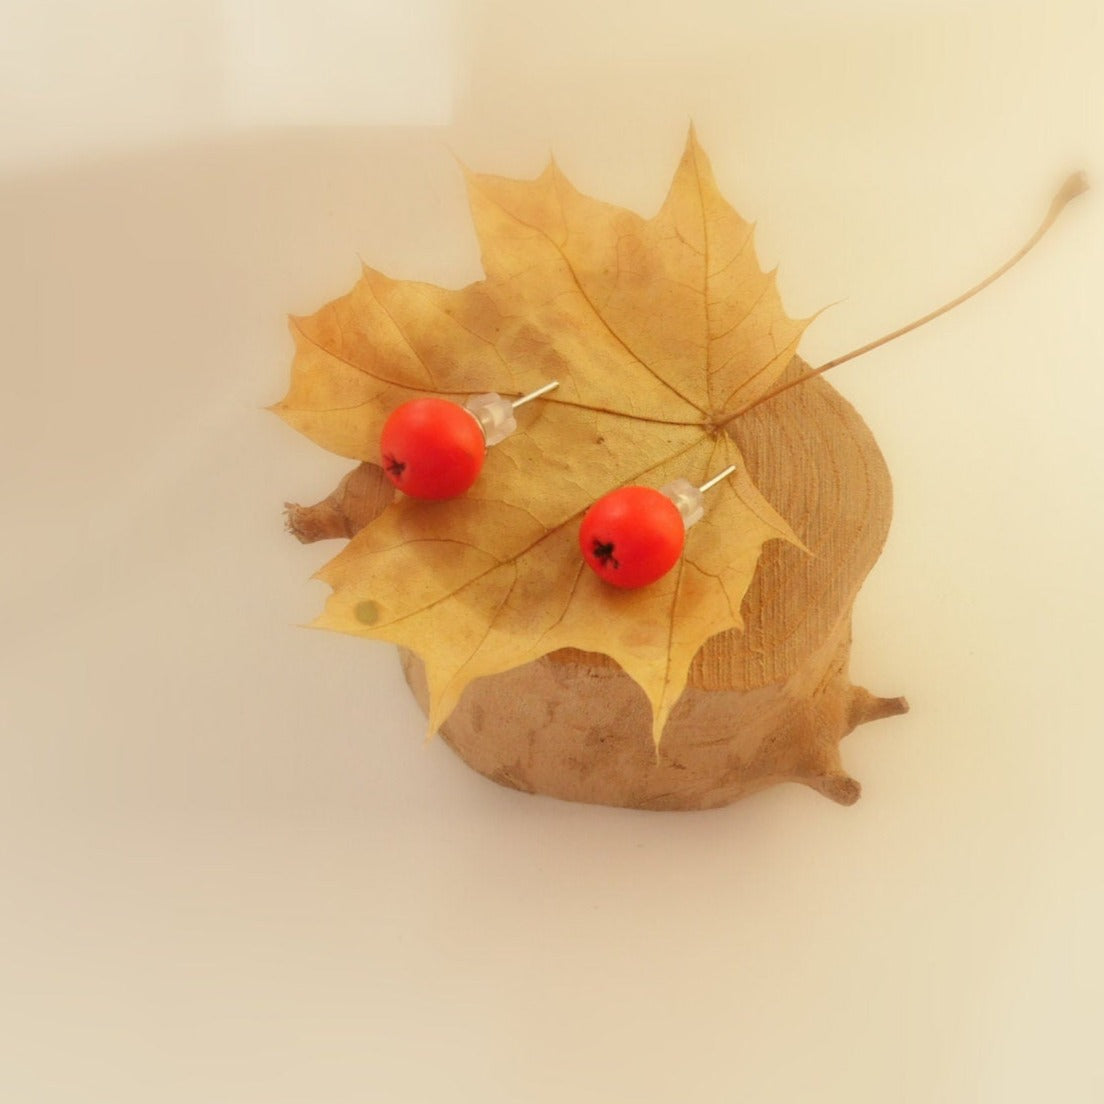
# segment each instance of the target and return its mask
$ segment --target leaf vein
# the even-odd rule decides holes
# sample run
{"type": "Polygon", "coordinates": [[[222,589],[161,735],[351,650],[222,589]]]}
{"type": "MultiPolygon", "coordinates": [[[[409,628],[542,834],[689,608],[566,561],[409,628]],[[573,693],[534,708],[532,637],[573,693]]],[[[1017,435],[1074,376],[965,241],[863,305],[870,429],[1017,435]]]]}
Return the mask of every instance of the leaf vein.
{"type": "MultiPolygon", "coordinates": [[[[588,295],[574,269],[560,245],[545,231],[540,227],[529,224],[507,209],[493,197],[487,196],[504,214],[541,235],[558,253],[577,288],[580,296],[590,309],[594,316],[612,337],[629,355],[639,365],[660,384],[699,412],[705,414],[703,408],[655,372],[653,368],[644,361],[613,328],[588,295]]],[[[556,184],[557,196],[560,202],[562,212],[562,197],[556,184]]]]}

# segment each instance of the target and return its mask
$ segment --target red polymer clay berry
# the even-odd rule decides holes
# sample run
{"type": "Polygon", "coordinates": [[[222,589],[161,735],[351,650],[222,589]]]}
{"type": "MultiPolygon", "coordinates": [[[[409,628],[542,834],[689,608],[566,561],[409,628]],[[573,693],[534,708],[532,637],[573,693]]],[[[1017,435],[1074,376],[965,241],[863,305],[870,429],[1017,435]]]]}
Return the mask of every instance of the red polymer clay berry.
{"type": "Polygon", "coordinates": [[[671,569],[680,557],[685,540],[685,525],[676,504],[658,490],[640,486],[626,486],[613,491],[597,500],[584,516],[579,533],[580,550],[588,565],[605,581],[621,588],[635,588],[645,586],[659,579],[671,569]]]}
{"type": "Polygon", "coordinates": [[[405,403],[394,411],[385,422],[380,441],[381,463],[389,480],[408,496],[423,499],[448,499],[462,494],[476,481],[487,453],[483,430],[471,413],[455,403],[439,398],[424,398],[405,403]]]}

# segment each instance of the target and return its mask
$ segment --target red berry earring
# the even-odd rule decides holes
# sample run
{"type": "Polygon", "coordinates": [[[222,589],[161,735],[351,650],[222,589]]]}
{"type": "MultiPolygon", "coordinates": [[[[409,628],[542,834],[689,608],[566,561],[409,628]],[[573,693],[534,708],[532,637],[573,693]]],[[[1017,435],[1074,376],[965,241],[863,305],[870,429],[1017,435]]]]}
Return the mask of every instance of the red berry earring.
{"type": "Polygon", "coordinates": [[[558,387],[558,381],[553,381],[528,394],[513,400],[491,393],[470,397],[464,406],[441,398],[424,398],[402,404],[387,419],[382,430],[380,448],[383,468],[390,481],[408,496],[423,499],[445,499],[462,495],[474,483],[482,467],[487,447],[499,443],[518,428],[513,413],[520,406],[558,387]]]}
{"type": "Polygon", "coordinates": [[[686,530],[704,516],[704,493],[735,472],[736,466],[732,465],[699,487],[682,477],[659,490],[642,486],[627,486],[614,490],[596,501],[584,516],[579,533],[580,548],[585,561],[604,581],[625,589],[643,587],[659,579],[673,567],[682,553],[686,530]]]}

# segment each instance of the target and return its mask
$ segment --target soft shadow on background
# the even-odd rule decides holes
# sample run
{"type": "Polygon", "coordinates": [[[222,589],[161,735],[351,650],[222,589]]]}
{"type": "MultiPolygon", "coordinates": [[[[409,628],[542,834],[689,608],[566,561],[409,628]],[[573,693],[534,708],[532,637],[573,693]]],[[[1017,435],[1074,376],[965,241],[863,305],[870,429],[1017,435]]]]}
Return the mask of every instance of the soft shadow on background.
{"type": "Polygon", "coordinates": [[[0,203],[4,498],[0,650],[1,1096],[36,1101],[648,1101],[1092,1101],[1104,1093],[1093,1044],[1104,987],[1099,673],[1102,551],[1101,202],[1090,192],[1021,269],[949,319],[842,369],[834,381],[872,425],[896,480],[895,529],[856,607],[854,678],[879,693],[908,695],[912,714],[856,732],[843,752],[865,795],[851,810],[788,786],[711,814],[659,815],[572,806],[496,788],[430,742],[389,648],[303,630],[325,593],[309,576],[336,548],[299,545],[282,532],[281,503],[321,498],[346,469],[261,409],[283,393],[291,352],[284,320],[347,290],[362,259],[394,276],[458,286],[480,276],[457,158],[484,171],[535,176],[551,152],[580,189],[650,215],[660,203],[693,117],[725,194],[758,225],[757,245],[795,315],[838,301],[812,328],[802,353],[815,364],[898,325],[970,285],[1020,244],[1071,167],[1104,181],[1100,14],[1093,3],[794,3],[770,14],[745,4],[646,4],[631,13],[571,4],[414,4],[403,19],[382,5],[325,2],[303,12],[242,3],[8,7],[0,203]]]}

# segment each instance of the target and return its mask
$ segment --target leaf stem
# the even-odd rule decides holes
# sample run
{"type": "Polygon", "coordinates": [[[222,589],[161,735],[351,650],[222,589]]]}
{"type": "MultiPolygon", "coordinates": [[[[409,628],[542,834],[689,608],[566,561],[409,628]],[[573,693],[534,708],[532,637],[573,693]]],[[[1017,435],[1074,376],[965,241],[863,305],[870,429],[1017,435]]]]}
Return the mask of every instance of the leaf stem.
{"type": "Polygon", "coordinates": [[[1083,171],[1071,175],[1057,192],[1045,217],[1034,233],[1015,255],[981,282],[948,303],[918,319],[878,339],[831,360],[817,368],[766,393],[719,423],[717,427],[722,427],[757,406],[792,388],[892,341],[924,325],[965,302],[993,283],[1019,262],[1045,235],[1070,200],[1084,192],[1088,187],[1087,179],[1083,171]]]}

